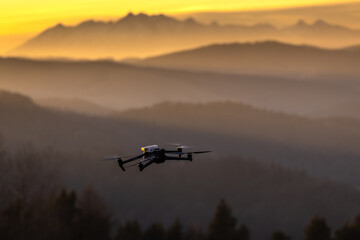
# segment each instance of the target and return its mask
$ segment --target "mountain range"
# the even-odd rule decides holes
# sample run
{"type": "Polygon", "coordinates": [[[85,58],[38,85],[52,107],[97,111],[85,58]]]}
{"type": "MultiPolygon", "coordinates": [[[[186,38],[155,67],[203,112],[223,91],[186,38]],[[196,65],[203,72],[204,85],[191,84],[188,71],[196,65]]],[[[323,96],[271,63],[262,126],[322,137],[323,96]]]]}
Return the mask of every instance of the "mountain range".
{"type": "Polygon", "coordinates": [[[312,22],[317,19],[324,19],[326,22],[335,23],[353,28],[360,28],[360,16],[357,14],[360,10],[360,2],[346,2],[330,4],[313,4],[306,6],[275,9],[243,10],[237,11],[213,11],[189,12],[179,13],[174,16],[180,19],[184,19],[189,17],[193,17],[199,21],[209,23],[215,20],[221,24],[241,24],[252,25],[258,23],[269,23],[279,27],[283,27],[296,22],[300,19],[304,19],[305,21],[312,22]]]}
{"type": "Polygon", "coordinates": [[[280,29],[268,24],[259,24],[250,26],[242,25],[232,25],[202,24],[191,18],[181,21],[165,15],[147,15],[142,13],[137,15],[130,13],[117,21],[104,22],[91,20],[83,22],[75,26],[66,26],[59,24],[46,30],[10,52],[10,55],[33,57],[58,57],[95,59],[102,58],[110,58],[119,59],[131,57],[146,57],[214,43],[221,43],[239,41],[261,41],[271,39],[300,44],[309,44],[327,47],[344,47],[348,45],[354,45],[360,43],[360,31],[329,24],[321,20],[315,21],[312,25],[301,20],[295,25],[280,29]]]}

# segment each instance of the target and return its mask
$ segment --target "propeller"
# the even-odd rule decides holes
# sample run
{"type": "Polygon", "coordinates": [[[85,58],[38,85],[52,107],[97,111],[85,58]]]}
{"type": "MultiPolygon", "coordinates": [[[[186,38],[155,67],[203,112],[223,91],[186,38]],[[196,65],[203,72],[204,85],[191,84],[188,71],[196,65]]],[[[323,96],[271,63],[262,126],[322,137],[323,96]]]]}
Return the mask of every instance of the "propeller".
{"type": "Polygon", "coordinates": [[[123,162],[120,156],[113,156],[106,158],[100,160],[102,161],[112,161],[117,160],[118,163],[120,168],[124,171],[125,171],[125,169],[123,165],[123,162]]]}
{"type": "Polygon", "coordinates": [[[189,152],[189,154],[199,154],[211,152],[212,151],[198,151],[194,152],[189,152]]]}
{"type": "Polygon", "coordinates": [[[195,146],[191,146],[183,145],[179,143],[170,143],[167,145],[171,145],[177,147],[175,148],[185,149],[192,148],[195,146]]]}
{"type": "Polygon", "coordinates": [[[102,161],[112,161],[117,160],[122,158],[119,156],[110,156],[110,157],[99,160],[102,161]]]}
{"type": "Polygon", "coordinates": [[[113,156],[112,156],[99,160],[102,161],[109,161],[114,160],[112,161],[117,160],[127,158],[133,157],[131,156],[127,156],[123,157],[115,155],[113,156]]]}
{"type": "Polygon", "coordinates": [[[184,155],[185,154],[199,154],[211,152],[212,151],[197,151],[193,152],[183,152],[175,153],[174,151],[174,154],[184,155]]]}

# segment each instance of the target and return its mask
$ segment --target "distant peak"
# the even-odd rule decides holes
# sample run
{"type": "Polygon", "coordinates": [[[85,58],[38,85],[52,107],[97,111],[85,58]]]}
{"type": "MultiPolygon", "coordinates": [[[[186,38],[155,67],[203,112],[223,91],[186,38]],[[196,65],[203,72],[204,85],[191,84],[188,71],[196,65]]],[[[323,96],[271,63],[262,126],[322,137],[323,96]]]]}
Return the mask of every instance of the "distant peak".
{"type": "Polygon", "coordinates": [[[194,25],[199,23],[194,19],[195,18],[190,17],[184,20],[185,25],[186,24],[189,24],[194,25]]]}
{"type": "Polygon", "coordinates": [[[123,21],[131,21],[144,20],[149,18],[149,16],[148,15],[144,13],[134,14],[131,12],[129,12],[126,16],[121,19],[120,18],[118,22],[123,21]]]}
{"type": "Polygon", "coordinates": [[[59,23],[52,28],[54,29],[61,29],[66,27],[61,23],[59,23]]]}
{"type": "Polygon", "coordinates": [[[45,32],[42,33],[46,33],[51,32],[55,30],[55,31],[64,29],[66,28],[62,23],[58,23],[58,24],[43,31],[45,32]]]}
{"type": "Polygon", "coordinates": [[[126,18],[130,17],[128,18],[134,17],[134,14],[131,12],[130,12],[124,17],[126,18]]]}
{"type": "Polygon", "coordinates": [[[323,20],[320,19],[316,20],[313,24],[313,26],[328,26],[329,24],[323,20]]]}
{"type": "Polygon", "coordinates": [[[145,18],[149,17],[147,14],[143,13],[138,13],[140,14],[136,15],[136,17],[143,18],[145,18]]]}
{"type": "Polygon", "coordinates": [[[144,13],[134,14],[131,12],[130,12],[123,18],[118,20],[117,23],[123,22],[121,23],[132,22],[130,23],[136,22],[144,24],[147,24],[157,22],[178,22],[178,20],[163,14],[153,15],[149,15],[144,13]]]}
{"type": "Polygon", "coordinates": [[[91,25],[95,23],[95,21],[91,19],[92,20],[88,20],[83,22],[77,25],[80,26],[86,26],[91,25]]]}
{"type": "Polygon", "coordinates": [[[296,22],[295,26],[308,26],[308,25],[303,19],[299,19],[297,23],[296,22]]]}

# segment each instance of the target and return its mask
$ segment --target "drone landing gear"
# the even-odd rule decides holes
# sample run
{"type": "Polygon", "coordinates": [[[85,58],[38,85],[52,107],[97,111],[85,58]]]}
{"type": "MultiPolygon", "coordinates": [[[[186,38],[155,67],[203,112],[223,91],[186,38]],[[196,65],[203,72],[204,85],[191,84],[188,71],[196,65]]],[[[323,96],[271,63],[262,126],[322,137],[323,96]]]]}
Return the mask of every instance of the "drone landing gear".
{"type": "Polygon", "coordinates": [[[138,164],[139,168],[140,171],[144,171],[143,170],[154,162],[155,161],[151,160],[146,163],[145,164],[141,163],[138,164]]]}
{"type": "Polygon", "coordinates": [[[119,166],[124,172],[125,170],[125,168],[124,168],[122,160],[119,158],[118,161],[119,166]]]}

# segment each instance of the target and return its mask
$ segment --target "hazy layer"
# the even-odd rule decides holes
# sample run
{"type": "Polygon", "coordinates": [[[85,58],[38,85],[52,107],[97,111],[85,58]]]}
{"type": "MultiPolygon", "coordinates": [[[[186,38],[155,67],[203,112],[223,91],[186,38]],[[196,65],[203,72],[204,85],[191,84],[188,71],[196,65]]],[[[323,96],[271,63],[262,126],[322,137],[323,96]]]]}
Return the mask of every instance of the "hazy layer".
{"type": "MultiPolygon", "coordinates": [[[[324,78],[320,80],[316,78],[305,78],[299,81],[298,76],[290,77],[268,77],[262,76],[217,74],[208,72],[197,72],[140,67],[106,61],[83,62],[59,61],[36,61],[16,59],[0,59],[0,84],[1,88],[23,93],[38,99],[51,98],[72,99],[76,98],[91,102],[106,108],[118,110],[147,106],[164,101],[201,102],[220,101],[229,100],[247,103],[257,107],[267,109],[310,116],[341,116],[345,105],[349,104],[353,105],[360,101],[359,86],[358,81],[345,78],[324,78]]],[[[344,116],[360,117],[359,109],[356,109],[344,116]]]]}

